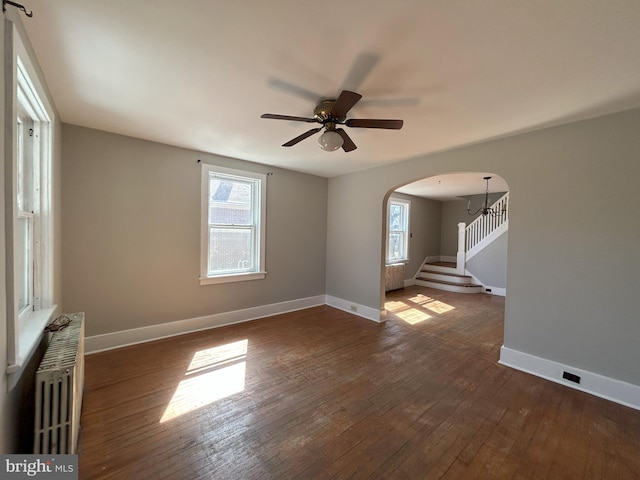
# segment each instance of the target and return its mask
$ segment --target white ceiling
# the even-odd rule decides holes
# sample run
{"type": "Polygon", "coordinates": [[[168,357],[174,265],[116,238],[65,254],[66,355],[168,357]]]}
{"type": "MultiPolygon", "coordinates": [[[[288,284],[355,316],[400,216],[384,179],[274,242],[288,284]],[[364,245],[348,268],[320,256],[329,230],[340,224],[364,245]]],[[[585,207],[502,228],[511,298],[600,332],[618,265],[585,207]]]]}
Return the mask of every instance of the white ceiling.
{"type": "Polygon", "coordinates": [[[330,177],[480,141],[640,106],[640,1],[634,0],[451,1],[447,0],[346,1],[256,0],[229,1],[217,0],[25,0],[34,17],[22,17],[63,122],[330,177]],[[334,97],[344,88],[360,92],[364,98],[349,112],[351,118],[399,118],[405,121],[403,130],[347,129],[359,149],[349,153],[320,151],[314,136],[289,149],[279,146],[316,125],[258,118],[264,112],[308,117],[319,98],[334,97]]]}
{"type": "MultiPolygon", "coordinates": [[[[449,174],[439,175],[423,179],[404,186],[395,190],[401,193],[443,201],[459,200],[463,197],[486,192],[487,184],[483,177],[491,177],[488,184],[490,193],[506,192],[510,189],[504,179],[496,175],[489,172],[464,172],[449,174]]],[[[494,195],[490,198],[496,199],[494,195]]]]}

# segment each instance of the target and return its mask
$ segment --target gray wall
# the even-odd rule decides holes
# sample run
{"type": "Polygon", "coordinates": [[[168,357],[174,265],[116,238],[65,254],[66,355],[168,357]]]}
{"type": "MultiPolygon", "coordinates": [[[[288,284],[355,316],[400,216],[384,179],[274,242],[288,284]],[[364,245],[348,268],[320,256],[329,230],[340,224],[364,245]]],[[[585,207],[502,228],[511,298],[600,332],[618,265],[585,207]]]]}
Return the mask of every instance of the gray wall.
{"type": "MultiPolygon", "coordinates": [[[[27,453],[33,450],[34,396],[34,373],[42,358],[46,344],[44,336],[39,347],[37,347],[16,385],[9,388],[6,375],[7,361],[7,290],[10,286],[6,279],[7,231],[7,219],[10,212],[5,212],[5,208],[12,208],[5,197],[6,188],[5,163],[13,161],[10,155],[4,155],[0,172],[0,183],[2,190],[0,197],[0,210],[2,218],[0,225],[0,423],[0,453],[27,453]]],[[[52,160],[53,202],[53,303],[61,306],[61,174],[60,124],[57,114],[52,125],[53,135],[53,156],[52,160]]],[[[10,7],[4,15],[6,20],[0,23],[0,51],[4,53],[10,47],[4,33],[12,34],[12,26],[10,21],[14,22],[28,51],[30,59],[36,69],[41,84],[46,89],[45,79],[40,69],[21,22],[20,11],[10,7]]],[[[3,150],[14,135],[12,113],[5,112],[10,102],[5,102],[5,84],[11,81],[12,73],[6,70],[4,58],[0,63],[0,140],[3,150]]],[[[55,109],[49,93],[47,93],[50,103],[55,109]]]]}
{"type": "Polygon", "coordinates": [[[421,266],[427,256],[432,256],[439,255],[440,247],[441,202],[415,196],[397,193],[393,193],[392,197],[411,201],[409,225],[411,235],[409,241],[409,255],[410,259],[405,266],[405,279],[412,279],[421,266]]]}
{"type": "Polygon", "coordinates": [[[506,288],[507,260],[508,231],[501,235],[467,262],[466,269],[486,286],[489,287],[506,288]]]}
{"type": "Polygon", "coordinates": [[[634,221],[638,182],[640,178],[640,109],[629,111],[470,146],[329,179],[327,273],[327,294],[376,309],[383,308],[383,236],[385,221],[382,211],[389,192],[407,183],[428,176],[458,171],[486,171],[499,175],[507,181],[510,191],[510,215],[504,345],[510,348],[640,386],[640,350],[636,347],[640,332],[636,301],[640,263],[637,247],[640,242],[640,222],[634,221]]]}
{"type": "Polygon", "coordinates": [[[461,222],[469,223],[475,219],[466,213],[467,200],[458,200],[454,201],[446,201],[442,202],[441,242],[440,254],[444,256],[456,256],[458,247],[458,223],[461,222]]]}
{"type": "Polygon", "coordinates": [[[327,179],[319,177],[211,155],[70,125],[63,125],[63,228],[65,232],[63,282],[65,287],[63,299],[66,311],[86,311],[86,334],[90,336],[325,294],[327,179]],[[266,280],[199,286],[200,230],[200,167],[198,159],[212,164],[262,173],[273,172],[267,181],[266,280]]]}

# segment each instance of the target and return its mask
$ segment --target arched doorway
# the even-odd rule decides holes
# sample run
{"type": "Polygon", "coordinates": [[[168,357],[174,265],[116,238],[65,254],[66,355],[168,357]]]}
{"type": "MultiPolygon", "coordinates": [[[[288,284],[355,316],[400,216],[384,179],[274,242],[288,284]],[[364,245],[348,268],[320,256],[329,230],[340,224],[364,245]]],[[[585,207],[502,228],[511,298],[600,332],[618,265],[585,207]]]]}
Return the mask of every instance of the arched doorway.
{"type": "Polygon", "coordinates": [[[384,200],[384,250],[385,292],[412,285],[421,285],[453,292],[468,293],[484,293],[506,297],[506,278],[508,231],[508,186],[505,180],[497,174],[489,172],[455,172],[428,177],[398,187],[389,191],[384,200]]]}

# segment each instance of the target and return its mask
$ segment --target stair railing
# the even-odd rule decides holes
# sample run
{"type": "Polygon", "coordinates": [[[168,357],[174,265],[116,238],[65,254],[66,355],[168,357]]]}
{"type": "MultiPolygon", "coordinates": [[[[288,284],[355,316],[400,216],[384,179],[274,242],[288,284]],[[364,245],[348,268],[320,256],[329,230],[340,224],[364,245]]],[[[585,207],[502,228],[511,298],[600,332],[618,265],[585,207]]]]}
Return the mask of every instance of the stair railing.
{"type": "Polygon", "coordinates": [[[482,215],[478,217],[467,226],[464,222],[458,223],[458,248],[456,266],[457,273],[464,274],[466,266],[467,254],[475,247],[479,246],[484,239],[508,221],[508,207],[509,193],[507,192],[490,207],[497,212],[505,212],[505,214],[495,216],[490,214],[482,215]]]}
{"type": "Polygon", "coordinates": [[[508,205],[509,193],[507,192],[490,207],[497,212],[506,212],[495,216],[491,214],[481,215],[468,225],[466,226],[465,231],[466,246],[465,250],[468,252],[477,245],[495,230],[508,220],[508,205]]]}

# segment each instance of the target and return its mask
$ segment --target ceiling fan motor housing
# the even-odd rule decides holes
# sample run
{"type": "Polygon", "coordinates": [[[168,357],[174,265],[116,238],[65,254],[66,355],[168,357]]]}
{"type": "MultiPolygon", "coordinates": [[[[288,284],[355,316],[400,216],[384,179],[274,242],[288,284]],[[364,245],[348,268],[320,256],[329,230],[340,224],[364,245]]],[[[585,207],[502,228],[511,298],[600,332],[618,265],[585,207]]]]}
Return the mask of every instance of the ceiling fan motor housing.
{"type": "Polygon", "coordinates": [[[314,118],[323,124],[328,121],[331,120],[333,123],[344,122],[346,117],[334,117],[331,113],[334,106],[337,101],[333,99],[321,101],[315,108],[314,111],[314,118]]]}

